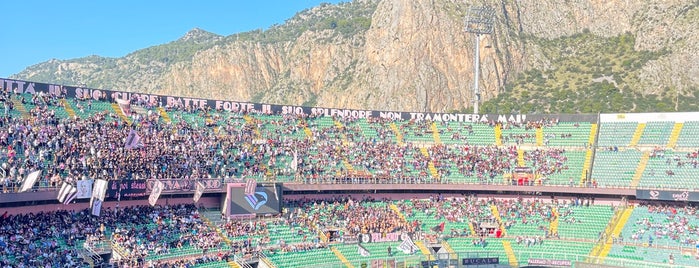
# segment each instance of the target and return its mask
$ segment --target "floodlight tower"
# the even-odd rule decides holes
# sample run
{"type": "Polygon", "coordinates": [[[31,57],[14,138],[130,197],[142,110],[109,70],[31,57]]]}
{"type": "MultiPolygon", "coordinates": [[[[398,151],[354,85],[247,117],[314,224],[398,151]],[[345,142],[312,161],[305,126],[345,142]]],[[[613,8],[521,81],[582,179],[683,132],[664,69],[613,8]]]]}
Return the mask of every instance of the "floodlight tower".
{"type": "Polygon", "coordinates": [[[466,31],[475,35],[474,49],[475,53],[474,58],[474,91],[473,106],[474,108],[473,113],[478,115],[479,111],[480,95],[478,79],[479,78],[480,58],[479,48],[480,38],[481,35],[489,35],[493,33],[494,16],[495,10],[490,7],[485,6],[481,7],[472,7],[469,11],[465,23],[465,29],[466,31]]]}

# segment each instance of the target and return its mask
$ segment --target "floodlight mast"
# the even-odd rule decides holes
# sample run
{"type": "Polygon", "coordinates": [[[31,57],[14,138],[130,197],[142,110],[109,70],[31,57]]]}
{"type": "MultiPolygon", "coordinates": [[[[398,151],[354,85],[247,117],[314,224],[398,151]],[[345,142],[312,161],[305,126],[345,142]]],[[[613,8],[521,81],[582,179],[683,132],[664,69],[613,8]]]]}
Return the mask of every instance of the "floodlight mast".
{"type": "Polygon", "coordinates": [[[473,114],[479,114],[480,93],[479,88],[479,84],[480,56],[479,50],[480,46],[480,35],[489,35],[493,33],[494,13],[494,9],[490,7],[485,6],[483,7],[472,7],[469,12],[465,22],[465,29],[466,31],[475,35],[474,50],[474,79],[473,114]]]}

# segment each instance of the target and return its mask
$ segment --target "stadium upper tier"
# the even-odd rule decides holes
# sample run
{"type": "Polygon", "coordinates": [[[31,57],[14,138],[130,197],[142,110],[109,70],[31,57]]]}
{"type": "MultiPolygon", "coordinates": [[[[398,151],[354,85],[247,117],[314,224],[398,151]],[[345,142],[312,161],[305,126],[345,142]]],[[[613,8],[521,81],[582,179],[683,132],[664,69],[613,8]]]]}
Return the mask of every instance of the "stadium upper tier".
{"type": "Polygon", "coordinates": [[[4,115],[0,121],[0,159],[6,176],[1,183],[5,192],[15,191],[31,170],[43,170],[35,188],[54,188],[62,182],[88,178],[121,179],[216,178],[254,177],[261,181],[309,183],[361,182],[367,180],[384,183],[450,183],[691,189],[699,188],[697,155],[699,151],[699,113],[568,115],[479,115],[378,112],[223,102],[106,91],[100,92],[68,87],[58,90],[50,85],[27,82],[15,90],[19,84],[5,80],[2,98],[4,115]],[[137,137],[128,136],[133,130],[137,137]]]}

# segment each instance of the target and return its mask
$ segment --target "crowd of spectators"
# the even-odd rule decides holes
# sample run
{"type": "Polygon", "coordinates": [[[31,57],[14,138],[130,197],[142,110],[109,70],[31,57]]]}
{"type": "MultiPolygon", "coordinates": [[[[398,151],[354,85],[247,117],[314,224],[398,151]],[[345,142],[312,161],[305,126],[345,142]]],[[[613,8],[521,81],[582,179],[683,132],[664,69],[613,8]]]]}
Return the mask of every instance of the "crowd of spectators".
{"type": "Polygon", "coordinates": [[[191,247],[205,251],[210,250],[220,251],[223,244],[223,242],[214,229],[203,223],[195,207],[190,205],[188,206],[180,206],[173,208],[167,208],[160,210],[155,210],[150,213],[144,215],[150,224],[142,225],[129,225],[117,227],[114,229],[112,241],[116,242],[119,249],[124,255],[130,259],[144,259],[151,254],[156,255],[168,254],[175,249],[180,249],[184,247],[191,247]]]}
{"type": "Polygon", "coordinates": [[[680,245],[684,247],[693,247],[699,243],[699,230],[697,216],[699,216],[697,208],[691,205],[679,206],[668,204],[645,204],[641,206],[647,208],[648,213],[637,219],[636,222],[631,223],[634,227],[631,233],[627,234],[622,234],[619,238],[619,242],[630,241],[637,243],[644,243],[653,244],[653,241],[664,241],[663,245],[669,246],[680,245]]]}
{"type": "MultiPolygon", "coordinates": [[[[399,133],[418,137],[431,134],[433,122],[428,120],[399,122],[401,119],[373,118],[362,120],[352,117],[326,117],[320,114],[270,114],[216,111],[209,108],[188,109],[183,106],[162,105],[158,100],[147,101],[134,95],[130,101],[131,105],[138,106],[145,112],[135,113],[126,122],[113,111],[102,110],[89,99],[61,100],[62,96],[39,93],[27,98],[27,94],[16,94],[5,88],[0,99],[5,101],[6,115],[0,119],[0,160],[7,175],[1,183],[5,192],[15,191],[30,171],[38,169],[44,170],[38,183],[39,187],[59,187],[62,181],[72,182],[82,179],[167,179],[253,177],[263,179],[296,180],[308,182],[322,182],[335,181],[339,178],[356,177],[416,182],[442,180],[458,172],[459,176],[472,177],[483,183],[492,183],[515,166],[516,147],[472,146],[467,144],[452,146],[430,146],[428,155],[423,155],[420,148],[412,143],[398,144],[390,125],[396,123],[399,133]],[[124,149],[125,139],[131,130],[136,130],[141,137],[139,149],[124,149]],[[32,108],[27,115],[21,117],[11,112],[17,99],[32,108]],[[56,111],[68,110],[64,105],[77,107],[78,116],[66,118],[56,111]],[[154,109],[159,106],[170,112],[171,121],[166,120],[154,109]],[[436,173],[429,171],[430,163],[436,167],[436,173]],[[204,124],[190,117],[204,119],[204,124]]],[[[558,150],[543,153],[541,172],[554,172],[566,167],[566,160],[558,150]]],[[[519,127],[528,129],[558,124],[555,119],[521,123],[513,122],[502,123],[505,128],[519,127]]],[[[441,122],[450,129],[461,128],[472,134],[472,125],[441,122]]],[[[498,124],[492,120],[483,124],[498,124]]]]}

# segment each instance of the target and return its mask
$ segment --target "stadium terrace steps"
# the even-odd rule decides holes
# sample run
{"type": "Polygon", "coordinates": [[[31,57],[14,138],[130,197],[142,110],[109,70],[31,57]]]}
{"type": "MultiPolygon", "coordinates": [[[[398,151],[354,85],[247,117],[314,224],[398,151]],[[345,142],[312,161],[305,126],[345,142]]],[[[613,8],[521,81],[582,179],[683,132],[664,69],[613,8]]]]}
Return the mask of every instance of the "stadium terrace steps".
{"type": "Polygon", "coordinates": [[[527,165],[526,164],[524,157],[524,150],[522,149],[517,149],[517,164],[519,167],[523,167],[527,165]]]}
{"type": "Polygon", "coordinates": [[[611,250],[613,245],[613,238],[618,237],[621,233],[633,212],[633,207],[627,207],[621,212],[621,216],[613,223],[614,227],[613,227],[611,235],[608,235],[604,240],[604,244],[601,249],[597,257],[600,261],[604,261],[604,260],[611,250]]]}
{"type": "Polygon", "coordinates": [[[544,146],[544,141],[543,128],[539,127],[537,128],[536,129],[536,145],[539,146],[544,146]]]}
{"type": "Polygon", "coordinates": [[[121,109],[117,103],[112,103],[111,106],[114,112],[125,122],[129,124],[131,124],[131,122],[129,118],[121,111],[121,109]]]}
{"type": "Polygon", "coordinates": [[[451,255],[456,253],[449,243],[446,240],[441,242],[442,247],[451,255]]]}
{"type": "Polygon", "coordinates": [[[240,265],[233,261],[230,261],[227,263],[229,267],[234,268],[243,268],[240,265]]]}
{"type": "Polygon", "coordinates": [[[432,122],[431,126],[431,129],[433,136],[434,141],[436,145],[442,144],[441,138],[440,135],[439,130],[437,127],[437,126],[436,122],[432,122]]]}
{"type": "MultiPolygon", "coordinates": [[[[215,230],[216,233],[227,245],[232,246],[232,242],[227,235],[226,235],[221,231],[222,230],[215,225],[204,212],[201,215],[201,220],[212,229],[215,230]]],[[[220,211],[216,214],[220,215],[220,211]]]]}
{"type": "Polygon", "coordinates": [[[161,118],[162,118],[164,122],[168,124],[172,123],[172,119],[171,118],[167,112],[163,107],[158,107],[157,109],[159,113],[161,118]]]}
{"type": "Polygon", "coordinates": [[[494,128],[494,130],[495,142],[496,146],[502,146],[502,128],[501,124],[497,124],[494,128]]]}
{"type": "Polygon", "coordinates": [[[666,146],[668,148],[676,148],[679,137],[684,125],[684,123],[675,123],[669,137],[668,142],[666,146]]]}
{"type": "Polygon", "coordinates": [[[559,214],[556,207],[554,206],[552,206],[551,211],[554,218],[550,223],[549,226],[549,233],[552,234],[556,233],[558,232],[559,218],[559,214]]]}
{"type": "Polygon", "coordinates": [[[307,138],[312,139],[313,139],[313,134],[311,130],[308,126],[308,122],[304,120],[301,121],[301,122],[303,126],[303,130],[307,138]]]}
{"type": "Polygon", "coordinates": [[[348,268],[354,268],[354,267],[349,261],[338,249],[334,247],[330,247],[331,250],[335,255],[338,259],[340,259],[343,264],[348,268]]]}
{"type": "Polygon", "coordinates": [[[505,231],[506,231],[502,222],[502,218],[501,217],[498,209],[497,206],[493,205],[490,206],[491,213],[495,218],[497,220],[498,224],[503,236],[505,235],[505,231]]]}
{"type": "Polygon", "coordinates": [[[406,222],[407,221],[404,214],[402,212],[395,204],[391,203],[390,205],[389,203],[389,208],[395,212],[401,220],[402,222],[406,222]]]}
{"type": "Polygon", "coordinates": [[[23,103],[19,100],[11,97],[12,98],[10,98],[13,103],[16,110],[20,112],[20,113],[23,118],[27,118],[30,117],[28,110],[26,108],[23,103]]]}
{"type": "Polygon", "coordinates": [[[354,167],[350,164],[347,158],[345,156],[342,161],[344,166],[348,172],[353,172],[355,171],[354,167]]]}
{"type": "Polygon", "coordinates": [[[588,140],[588,146],[591,146],[595,144],[596,137],[598,129],[598,125],[596,123],[592,123],[590,128],[590,132],[588,140]]]}
{"type": "Polygon", "coordinates": [[[390,127],[394,134],[396,138],[396,143],[397,141],[398,145],[403,146],[404,143],[402,134],[395,123],[391,121],[390,126],[390,127]]]}
{"type": "Polygon", "coordinates": [[[508,261],[511,267],[519,267],[517,259],[512,248],[511,243],[509,240],[502,240],[502,244],[506,254],[508,258],[508,261]]]}
{"type": "Polygon", "coordinates": [[[646,127],[646,123],[638,123],[635,131],[634,132],[632,137],[629,143],[629,146],[632,147],[637,146],[643,135],[644,131],[644,130],[646,127]]]}
{"type": "Polygon", "coordinates": [[[640,162],[639,162],[634,175],[631,182],[631,187],[638,187],[639,184],[641,180],[643,174],[649,161],[650,155],[649,151],[645,151],[641,157],[640,162]]]}
{"type": "Polygon", "coordinates": [[[414,241],[415,245],[419,248],[420,252],[429,259],[434,259],[434,257],[430,251],[425,245],[423,241],[414,241]]]}
{"type": "Polygon", "coordinates": [[[472,222],[470,220],[468,224],[470,232],[472,236],[476,236],[476,234],[474,226],[472,222]]]}
{"type": "Polygon", "coordinates": [[[64,109],[68,115],[68,116],[72,118],[76,116],[76,113],[71,104],[65,99],[61,99],[61,103],[63,104],[64,109]]]}
{"type": "Polygon", "coordinates": [[[591,149],[587,149],[585,155],[585,160],[584,158],[582,173],[581,172],[580,186],[584,185],[590,170],[590,168],[592,164],[592,160],[593,150],[591,149]]]}
{"type": "Polygon", "coordinates": [[[425,147],[421,147],[420,150],[423,156],[427,157],[428,161],[428,169],[433,178],[439,178],[439,175],[434,163],[430,158],[430,154],[429,153],[425,147]]]}

